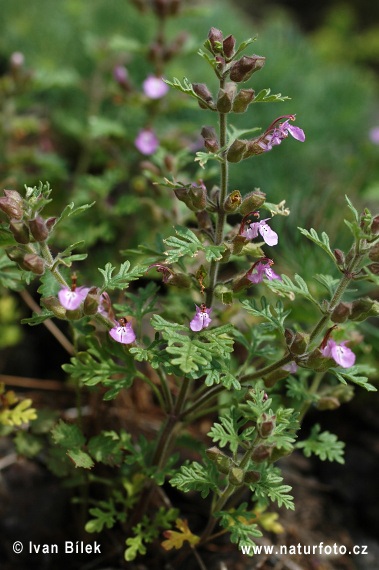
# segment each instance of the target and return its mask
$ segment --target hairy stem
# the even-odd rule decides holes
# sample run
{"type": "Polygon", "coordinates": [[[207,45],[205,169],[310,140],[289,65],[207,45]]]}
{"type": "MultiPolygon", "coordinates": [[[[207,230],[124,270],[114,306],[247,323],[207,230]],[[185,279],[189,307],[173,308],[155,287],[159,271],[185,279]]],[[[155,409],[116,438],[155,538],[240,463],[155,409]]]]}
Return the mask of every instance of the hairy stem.
{"type": "MultiPolygon", "coordinates": [[[[220,164],[220,191],[214,241],[214,245],[220,245],[224,236],[224,227],[226,215],[224,208],[224,204],[228,188],[228,163],[225,155],[223,162],[220,164]]],[[[212,260],[209,269],[209,283],[206,295],[206,306],[211,307],[213,301],[214,291],[217,280],[219,261],[212,260]]],[[[223,113],[219,113],[219,140],[221,149],[227,145],[227,115],[223,113]]],[[[225,79],[220,79],[220,88],[224,87],[225,79]]]]}

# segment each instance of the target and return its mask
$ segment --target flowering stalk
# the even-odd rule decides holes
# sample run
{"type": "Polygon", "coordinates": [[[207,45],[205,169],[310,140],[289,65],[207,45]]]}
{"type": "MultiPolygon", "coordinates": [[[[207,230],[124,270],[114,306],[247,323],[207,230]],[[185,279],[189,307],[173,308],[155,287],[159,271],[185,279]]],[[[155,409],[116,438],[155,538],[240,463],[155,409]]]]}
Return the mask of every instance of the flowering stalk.
{"type": "MultiPolygon", "coordinates": [[[[228,188],[228,162],[225,155],[220,165],[220,194],[218,204],[216,227],[214,239],[214,244],[217,245],[221,244],[224,236],[224,227],[226,215],[224,208],[224,204],[228,188]]],[[[219,262],[213,259],[210,264],[209,271],[209,284],[206,293],[206,303],[207,307],[211,307],[212,305],[215,286],[216,285],[219,262]]],[[[227,114],[225,113],[219,112],[219,139],[221,148],[225,147],[227,143],[227,114]]],[[[225,78],[221,76],[219,83],[220,90],[225,87],[225,78]]]]}

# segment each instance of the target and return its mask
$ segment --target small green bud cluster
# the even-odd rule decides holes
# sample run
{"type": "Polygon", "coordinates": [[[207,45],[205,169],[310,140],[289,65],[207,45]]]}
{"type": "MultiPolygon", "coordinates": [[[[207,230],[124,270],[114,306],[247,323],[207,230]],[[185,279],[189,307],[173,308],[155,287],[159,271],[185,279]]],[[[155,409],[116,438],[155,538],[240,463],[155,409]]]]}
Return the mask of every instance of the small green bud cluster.
{"type": "Polygon", "coordinates": [[[229,483],[234,486],[238,487],[244,484],[250,485],[256,483],[260,480],[261,474],[257,471],[246,471],[240,467],[233,459],[226,455],[218,448],[215,446],[206,450],[206,454],[209,459],[214,462],[218,471],[223,474],[227,475],[229,483]]]}

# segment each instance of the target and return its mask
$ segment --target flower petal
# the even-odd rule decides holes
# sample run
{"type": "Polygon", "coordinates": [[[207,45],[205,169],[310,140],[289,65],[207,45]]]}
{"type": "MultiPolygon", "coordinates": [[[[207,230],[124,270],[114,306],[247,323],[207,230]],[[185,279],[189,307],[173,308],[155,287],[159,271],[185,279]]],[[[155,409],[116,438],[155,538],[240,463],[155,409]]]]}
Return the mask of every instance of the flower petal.
{"type": "Polygon", "coordinates": [[[136,336],[132,328],[132,323],[128,323],[124,326],[118,325],[112,328],[109,332],[110,336],[116,341],[123,344],[129,344],[135,341],[136,336]]]}

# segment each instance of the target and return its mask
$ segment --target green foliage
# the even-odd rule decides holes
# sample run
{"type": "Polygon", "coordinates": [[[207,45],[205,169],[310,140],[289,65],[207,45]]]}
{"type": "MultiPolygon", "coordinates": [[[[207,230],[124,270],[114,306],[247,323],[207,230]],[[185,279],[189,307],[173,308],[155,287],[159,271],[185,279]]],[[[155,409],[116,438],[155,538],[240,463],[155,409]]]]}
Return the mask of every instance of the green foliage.
{"type": "Polygon", "coordinates": [[[125,551],[124,556],[126,561],[129,562],[135,559],[139,553],[143,555],[146,553],[146,544],[150,543],[159,536],[162,530],[166,530],[170,528],[172,523],[177,517],[178,513],[178,509],[170,509],[166,511],[162,506],[158,511],[155,518],[152,520],[145,515],[140,523],[134,527],[133,526],[134,537],[130,537],[126,540],[126,544],[128,547],[125,551]]]}
{"type": "Polygon", "coordinates": [[[179,471],[174,475],[170,481],[170,484],[182,491],[187,492],[193,490],[201,492],[201,497],[206,498],[211,491],[217,493],[219,486],[219,475],[213,463],[208,462],[204,465],[202,465],[197,462],[193,462],[190,464],[182,465],[179,471]]]}
{"type": "Polygon", "coordinates": [[[292,279],[286,275],[282,275],[282,281],[276,280],[269,281],[265,281],[265,285],[275,292],[283,293],[293,299],[293,294],[300,295],[310,301],[319,308],[319,304],[316,299],[312,296],[304,279],[300,275],[296,274],[294,276],[294,281],[290,280],[292,279]]]}
{"type": "Polygon", "coordinates": [[[254,492],[254,498],[259,501],[260,504],[268,504],[268,499],[277,503],[280,508],[283,504],[287,509],[294,510],[295,508],[292,496],[287,493],[292,490],[289,485],[281,485],[283,479],[280,474],[280,469],[270,465],[262,472],[260,480],[251,487],[252,492],[254,492]]]}
{"type": "Polygon", "coordinates": [[[298,227],[301,233],[325,251],[333,260],[335,263],[335,257],[330,247],[329,236],[324,232],[321,233],[321,240],[317,233],[312,227],[310,231],[303,228],[298,227]]]}
{"type": "Polygon", "coordinates": [[[230,538],[232,543],[237,543],[240,550],[242,546],[251,547],[257,546],[255,544],[251,537],[258,538],[262,536],[262,532],[258,528],[254,521],[257,519],[257,514],[253,511],[247,511],[247,504],[246,502],[239,505],[238,508],[227,511],[223,511],[215,512],[214,515],[220,518],[219,524],[224,528],[229,530],[231,534],[230,538]]]}
{"type": "Polygon", "coordinates": [[[364,372],[368,374],[374,372],[373,368],[362,365],[356,365],[346,370],[339,368],[333,368],[329,369],[338,379],[342,384],[347,384],[346,380],[350,380],[352,382],[364,388],[368,391],[377,391],[377,388],[368,382],[367,376],[362,376],[360,372],[364,372]]]}
{"type": "Polygon", "coordinates": [[[126,289],[131,281],[136,280],[144,274],[148,266],[143,266],[139,265],[130,270],[130,261],[126,261],[121,264],[119,271],[114,276],[113,274],[116,268],[110,263],[106,264],[104,269],[98,269],[103,276],[103,284],[101,288],[101,292],[106,290],[111,291],[117,289],[126,289]]]}
{"type": "Polygon", "coordinates": [[[177,235],[176,236],[172,236],[163,240],[166,245],[171,248],[165,252],[167,259],[167,263],[175,263],[183,256],[188,255],[191,257],[195,257],[199,251],[205,251],[205,256],[207,261],[220,260],[223,252],[227,247],[224,245],[210,245],[204,246],[194,233],[189,229],[183,226],[175,226],[174,228],[177,235]]]}
{"type": "Polygon", "coordinates": [[[271,331],[272,330],[278,330],[284,335],[284,324],[285,320],[290,313],[290,310],[285,311],[282,301],[279,299],[276,304],[275,308],[272,308],[264,296],[260,299],[261,309],[254,298],[242,301],[242,305],[248,313],[254,316],[262,317],[267,322],[260,325],[263,330],[271,331]],[[271,312],[274,311],[274,314],[271,312]]]}
{"type": "Polygon", "coordinates": [[[317,455],[322,461],[328,460],[331,461],[335,461],[341,464],[344,464],[344,458],[343,458],[345,443],[338,440],[336,435],[332,434],[328,431],[320,432],[320,424],[315,424],[308,439],[304,441],[296,442],[296,448],[303,449],[304,456],[309,457],[313,454],[317,455]]]}
{"type": "MultiPolygon", "coordinates": [[[[230,410],[229,415],[221,417],[221,423],[215,423],[208,434],[215,443],[219,442],[220,447],[224,447],[228,445],[233,453],[237,452],[238,448],[241,444],[242,438],[241,434],[239,433],[242,427],[246,422],[246,418],[242,417],[240,412],[234,405],[230,410]]],[[[243,437],[245,441],[253,435],[255,431],[255,428],[249,428],[248,433],[244,432],[243,437]]]]}
{"type": "Polygon", "coordinates": [[[271,94],[271,90],[269,89],[263,89],[257,94],[253,100],[253,103],[262,102],[274,102],[290,100],[290,97],[286,96],[282,96],[281,93],[275,94],[271,94]]]}
{"type": "Polygon", "coordinates": [[[163,533],[166,538],[166,540],[162,542],[162,547],[166,550],[177,549],[181,549],[185,541],[189,542],[190,545],[195,545],[199,542],[200,538],[199,536],[193,534],[189,529],[187,520],[176,519],[175,524],[179,531],[168,530],[163,533]]]}

